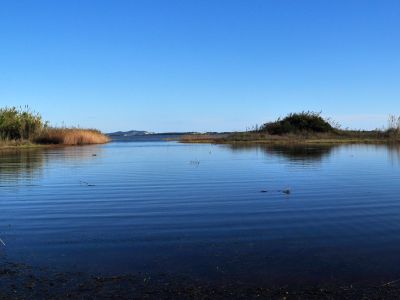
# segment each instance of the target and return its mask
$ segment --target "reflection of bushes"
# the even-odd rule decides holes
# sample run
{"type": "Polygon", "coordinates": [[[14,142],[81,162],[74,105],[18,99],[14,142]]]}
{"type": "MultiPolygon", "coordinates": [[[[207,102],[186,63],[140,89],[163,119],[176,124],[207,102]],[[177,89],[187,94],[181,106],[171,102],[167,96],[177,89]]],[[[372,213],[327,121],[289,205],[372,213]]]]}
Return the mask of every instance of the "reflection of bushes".
{"type": "MultiPolygon", "coordinates": [[[[246,144],[224,144],[223,147],[227,147],[234,151],[251,151],[258,150],[263,152],[266,154],[283,158],[295,162],[317,162],[322,160],[330,155],[334,149],[344,147],[353,147],[355,146],[343,145],[328,145],[330,144],[322,145],[280,145],[250,144],[246,144]]],[[[396,143],[389,143],[387,144],[356,146],[354,147],[370,147],[377,150],[382,149],[386,150],[391,161],[400,163],[400,145],[396,143]]]]}
{"type": "Polygon", "coordinates": [[[91,146],[87,147],[71,147],[52,149],[35,148],[27,149],[17,149],[13,148],[0,150],[0,186],[2,182],[15,182],[24,179],[31,179],[41,175],[43,169],[48,168],[50,164],[58,163],[67,164],[72,162],[81,164],[96,159],[97,155],[100,155],[102,148],[95,146],[91,146]],[[96,152],[96,156],[92,155],[96,152]]]}
{"type": "Polygon", "coordinates": [[[296,161],[321,161],[324,157],[329,156],[333,149],[339,146],[331,145],[305,146],[299,145],[266,145],[258,144],[260,145],[248,144],[232,144],[226,146],[235,151],[260,150],[269,155],[279,156],[289,160],[296,161]]]}
{"type": "Polygon", "coordinates": [[[393,162],[400,162],[400,145],[398,144],[388,144],[387,147],[389,155],[389,159],[393,162]]]}
{"type": "Polygon", "coordinates": [[[43,151],[37,150],[25,150],[21,151],[17,151],[9,152],[11,151],[1,152],[0,161],[0,181],[14,181],[20,178],[28,178],[33,177],[34,174],[41,171],[44,165],[45,161],[45,157],[43,151]]]}
{"type": "Polygon", "coordinates": [[[330,155],[331,151],[336,147],[332,146],[290,146],[286,147],[278,146],[266,148],[263,150],[267,153],[284,157],[290,160],[307,160],[314,161],[320,160],[325,157],[330,155]]]}

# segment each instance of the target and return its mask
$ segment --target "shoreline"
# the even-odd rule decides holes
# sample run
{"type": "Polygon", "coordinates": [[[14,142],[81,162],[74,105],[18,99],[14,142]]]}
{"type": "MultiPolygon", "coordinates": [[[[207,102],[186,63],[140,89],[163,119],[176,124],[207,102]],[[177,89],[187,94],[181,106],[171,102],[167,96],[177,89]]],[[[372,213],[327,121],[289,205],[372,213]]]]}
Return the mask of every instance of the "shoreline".
{"type": "Polygon", "coordinates": [[[2,145],[0,142],[0,151],[13,150],[20,150],[37,149],[48,148],[59,147],[63,145],[59,145],[53,144],[55,145],[38,144],[30,143],[14,145],[6,145],[8,144],[2,145]]]}
{"type": "Polygon", "coordinates": [[[77,147],[95,145],[102,145],[106,143],[92,144],[78,144],[74,145],[62,144],[39,144],[29,143],[31,144],[13,145],[1,145],[0,143],[0,151],[17,150],[25,150],[46,149],[50,149],[68,147],[77,147]]]}
{"type": "Polygon", "coordinates": [[[108,136],[96,130],[76,129],[52,129],[44,132],[42,135],[35,139],[7,140],[0,140],[0,151],[5,150],[34,149],[40,149],[60,147],[73,146],[98,145],[110,143],[111,139],[108,136]]]}
{"type": "MultiPolygon", "coordinates": [[[[184,139],[164,139],[164,141],[175,141],[184,144],[198,144],[243,145],[254,145],[301,146],[336,145],[400,145],[400,140],[384,139],[364,139],[360,138],[338,139],[309,138],[301,139],[302,138],[295,139],[291,138],[287,139],[286,138],[276,139],[266,139],[262,140],[258,139],[250,140],[227,140],[223,138],[205,139],[200,138],[198,139],[192,139],[188,140],[184,139]]],[[[47,144],[27,143],[10,145],[8,144],[2,145],[0,141],[0,151],[13,150],[22,150],[45,149],[78,146],[102,145],[107,143],[99,143],[77,144],[72,145],[70,144],[47,144]]],[[[113,141],[111,139],[108,143],[113,141]]]]}
{"type": "Polygon", "coordinates": [[[285,141],[273,140],[269,141],[267,140],[263,141],[259,140],[241,141],[220,141],[212,140],[190,141],[184,141],[178,140],[179,143],[188,144],[208,144],[233,145],[237,144],[246,145],[252,144],[253,145],[266,145],[295,146],[322,145],[376,145],[400,145],[400,141],[392,141],[370,140],[295,140],[285,141]]]}
{"type": "Polygon", "coordinates": [[[185,136],[177,140],[179,143],[208,144],[242,144],[265,145],[274,145],[289,146],[294,145],[298,146],[319,145],[339,145],[350,144],[393,145],[400,145],[400,138],[384,138],[362,137],[333,137],[335,136],[321,137],[283,136],[266,136],[263,138],[255,137],[254,139],[251,135],[241,134],[238,136],[233,135],[231,136],[217,136],[213,137],[208,135],[199,135],[185,136]]]}

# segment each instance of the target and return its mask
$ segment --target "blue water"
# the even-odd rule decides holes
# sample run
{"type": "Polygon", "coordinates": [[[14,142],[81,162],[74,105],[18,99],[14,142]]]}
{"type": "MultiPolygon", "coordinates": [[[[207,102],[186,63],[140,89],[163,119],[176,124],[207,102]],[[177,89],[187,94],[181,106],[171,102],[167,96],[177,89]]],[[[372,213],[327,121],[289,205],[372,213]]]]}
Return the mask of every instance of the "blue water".
{"type": "Polygon", "coordinates": [[[8,152],[0,152],[0,236],[7,246],[0,246],[0,256],[9,261],[26,263],[34,267],[45,267],[62,271],[78,271],[93,274],[164,273],[205,280],[273,284],[294,284],[328,282],[383,282],[400,278],[400,149],[395,147],[364,145],[353,145],[329,147],[234,147],[226,145],[186,144],[160,142],[116,142],[105,145],[8,152]]]}

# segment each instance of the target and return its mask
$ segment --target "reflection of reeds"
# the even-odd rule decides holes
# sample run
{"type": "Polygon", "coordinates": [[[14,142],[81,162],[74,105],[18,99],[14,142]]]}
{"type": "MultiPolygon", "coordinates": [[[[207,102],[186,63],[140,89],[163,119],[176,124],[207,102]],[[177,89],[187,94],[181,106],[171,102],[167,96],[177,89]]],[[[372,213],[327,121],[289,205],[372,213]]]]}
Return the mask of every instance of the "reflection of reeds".
{"type": "Polygon", "coordinates": [[[102,150],[102,146],[72,147],[42,147],[29,148],[16,148],[0,149],[0,196],[1,194],[1,186],[20,181],[21,180],[30,180],[41,176],[44,169],[49,167],[49,163],[53,164],[58,163],[62,163],[67,165],[72,162],[85,162],[94,160],[101,155],[102,150]]]}
{"type": "Polygon", "coordinates": [[[34,140],[35,143],[44,144],[51,144],[74,145],[97,144],[103,144],[109,142],[109,138],[97,130],[91,129],[83,129],[71,128],[73,129],[65,128],[48,128],[50,129],[43,130],[39,136],[34,140]]]}
{"type": "Polygon", "coordinates": [[[397,162],[398,164],[400,161],[400,145],[396,144],[389,144],[388,146],[387,144],[388,153],[390,161],[393,163],[397,162]]]}
{"type": "Polygon", "coordinates": [[[45,158],[43,152],[39,149],[24,149],[16,150],[15,148],[11,148],[8,150],[4,150],[0,151],[0,183],[5,182],[13,181],[17,181],[21,178],[30,178],[37,175],[38,171],[40,173],[42,169],[45,162],[45,158]]]}

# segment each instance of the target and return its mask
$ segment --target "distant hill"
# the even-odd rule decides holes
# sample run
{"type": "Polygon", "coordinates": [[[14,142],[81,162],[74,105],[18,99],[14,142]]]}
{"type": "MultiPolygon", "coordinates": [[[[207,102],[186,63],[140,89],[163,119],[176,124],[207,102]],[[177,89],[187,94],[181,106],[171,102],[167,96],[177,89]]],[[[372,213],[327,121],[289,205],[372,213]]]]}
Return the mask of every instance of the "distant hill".
{"type": "Polygon", "coordinates": [[[130,131],[119,131],[111,133],[109,133],[106,135],[113,137],[123,137],[138,136],[142,136],[151,134],[155,134],[151,132],[143,131],[132,130],[130,131]]]}
{"type": "Polygon", "coordinates": [[[221,135],[221,133],[212,132],[208,133],[203,133],[203,134],[196,132],[167,132],[157,133],[145,131],[132,130],[130,131],[120,131],[107,134],[113,142],[144,142],[167,141],[165,140],[174,141],[181,140],[183,136],[191,136],[202,135],[200,136],[209,135],[221,135]]]}
{"type": "Polygon", "coordinates": [[[156,141],[175,140],[179,140],[181,136],[189,134],[195,134],[192,132],[169,132],[157,133],[145,131],[132,130],[130,131],[120,131],[106,134],[111,138],[112,141],[124,142],[139,141],[156,141]]]}
{"type": "Polygon", "coordinates": [[[164,132],[158,133],[145,131],[131,130],[129,131],[119,131],[111,133],[107,133],[108,136],[113,137],[131,137],[140,136],[155,135],[159,136],[164,135],[183,135],[200,134],[197,132],[164,132]]]}

